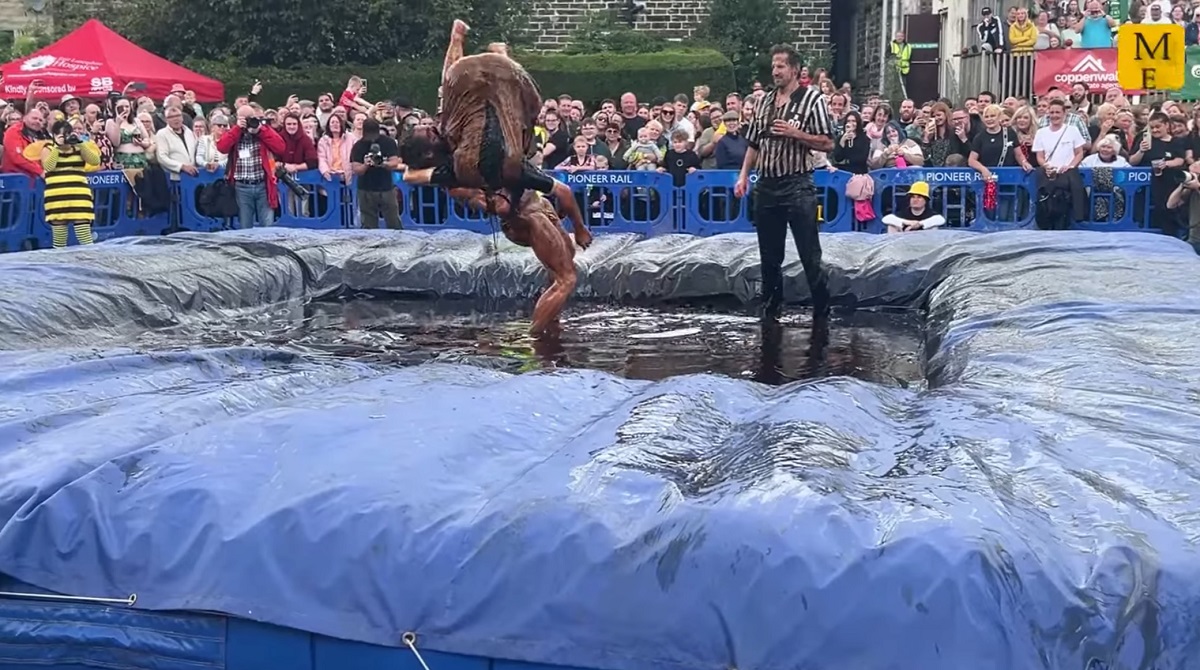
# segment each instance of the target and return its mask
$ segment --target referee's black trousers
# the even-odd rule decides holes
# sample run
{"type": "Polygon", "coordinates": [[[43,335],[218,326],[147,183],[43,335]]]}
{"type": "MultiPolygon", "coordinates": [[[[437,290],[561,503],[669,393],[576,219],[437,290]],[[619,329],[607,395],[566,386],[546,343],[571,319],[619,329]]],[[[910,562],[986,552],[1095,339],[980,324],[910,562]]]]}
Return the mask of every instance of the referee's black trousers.
{"type": "Polygon", "coordinates": [[[826,274],[823,267],[817,213],[818,195],[810,173],[771,178],[760,178],[754,188],[754,219],[760,256],[762,280],[762,300],[768,314],[777,313],[783,303],[783,283],[782,266],[785,256],[787,229],[791,229],[811,294],[814,311],[821,311],[828,308],[829,296],[826,274]]]}

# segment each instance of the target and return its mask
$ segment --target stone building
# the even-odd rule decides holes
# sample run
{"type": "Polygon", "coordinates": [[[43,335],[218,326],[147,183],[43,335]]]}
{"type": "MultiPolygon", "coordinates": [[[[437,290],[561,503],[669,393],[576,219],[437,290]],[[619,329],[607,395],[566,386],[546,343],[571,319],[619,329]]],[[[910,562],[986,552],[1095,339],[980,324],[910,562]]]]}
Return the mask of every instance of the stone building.
{"type": "MultiPolygon", "coordinates": [[[[777,0],[786,7],[797,47],[830,68],[839,83],[848,81],[859,91],[881,90],[882,53],[906,14],[928,13],[933,0],[777,0]]],[[[536,23],[530,28],[535,48],[550,51],[562,49],[578,27],[587,21],[591,12],[619,10],[624,0],[608,0],[598,3],[581,0],[535,0],[536,23]]],[[[690,36],[706,17],[708,2],[693,0],[646,0],[646,9],[636,20],[635,29],[655,32],[670,38],[684,38],[690,36]]]]}
{"type": "Polygon", "coordinates": [[[40,29],[45,32],[49,32],[51,27],[50,23],[48,2],[44,0],[0,0],[0,55],[6,60],[18,35],[40,29]]]}
{"type": "MultiPolygon", "coordinates": [[[[609,0],[599,3],[582,0],[535,0],[534,11],[537,20],[531,29],[535,48],[548,51],[560,50],[567,45],[573,32],[586,21],[590,13],[598,11],[615,11],[624,5],[621,0],[609,0]]],[[[645,12],[637,16],[635,29],[655,32],[669,38],[685,38],[691,35],[707,14],[707,2],[692,0],[646,0],[645,12]]],[[[778,0],[787,10],[798,48],[808,53],[829,55],[831,48],[831,0],[778,0]]]]}
{"type": "Polygon", "coordinates": [[[888,67],[881,56],[886,56],[895,32],[905,25],[905,17],[914,14],[931,14],[933,0],[845,0],[853,5],[853,62],[850,69],[853,74],[851,81],[859,91],[881,91],[886,87],[881,80],[882,67],[888,67]]]}

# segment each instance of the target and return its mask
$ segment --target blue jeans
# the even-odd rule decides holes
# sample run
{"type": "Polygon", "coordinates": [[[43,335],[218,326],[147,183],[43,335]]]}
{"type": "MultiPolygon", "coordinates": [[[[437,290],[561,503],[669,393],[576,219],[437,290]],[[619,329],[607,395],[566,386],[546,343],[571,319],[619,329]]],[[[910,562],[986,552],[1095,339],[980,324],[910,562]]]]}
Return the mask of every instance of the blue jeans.
{"type": "Polygon", "coordinates": [[[274,222],[274,211],[269,205],[267,196],[266,181],[257,184],[235,183],[235,190],[239,216],[239,228],[247,228],[256,226],[272,226],[274,222]]]}

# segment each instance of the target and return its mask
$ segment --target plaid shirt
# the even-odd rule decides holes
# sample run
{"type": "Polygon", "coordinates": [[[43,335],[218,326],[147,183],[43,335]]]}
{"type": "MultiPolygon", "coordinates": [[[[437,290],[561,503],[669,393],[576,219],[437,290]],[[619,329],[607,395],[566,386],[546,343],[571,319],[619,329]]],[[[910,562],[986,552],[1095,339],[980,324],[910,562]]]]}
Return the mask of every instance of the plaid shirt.
{"type": "Polygon", "coordinates": [[[256,183],[264,181],[266,176],[262,161],[262,145],[256,136],[244,130],[235,147],[236,155],[233,177],[236,182],[256,183]]]}

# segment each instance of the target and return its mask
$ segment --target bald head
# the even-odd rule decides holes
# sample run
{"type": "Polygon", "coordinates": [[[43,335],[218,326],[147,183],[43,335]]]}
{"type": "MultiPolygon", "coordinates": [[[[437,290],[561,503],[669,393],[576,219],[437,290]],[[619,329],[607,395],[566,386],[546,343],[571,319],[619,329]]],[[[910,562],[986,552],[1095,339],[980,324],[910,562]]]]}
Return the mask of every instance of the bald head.
{"type": "Polygon", "coordinates": [[[636,115],[638,105],[636,96],[631,92],[626,92],[620,96],[620,105],[622,114],[626,117],[632,117],[636,115]]]}
{"type": "Polygon", "coordinates": [[[25,126],[35,131],[42,130],[45,122],[45,118],[42,112],[35,107],[35,108],[26,113],[23,120],[25,126]]]}

